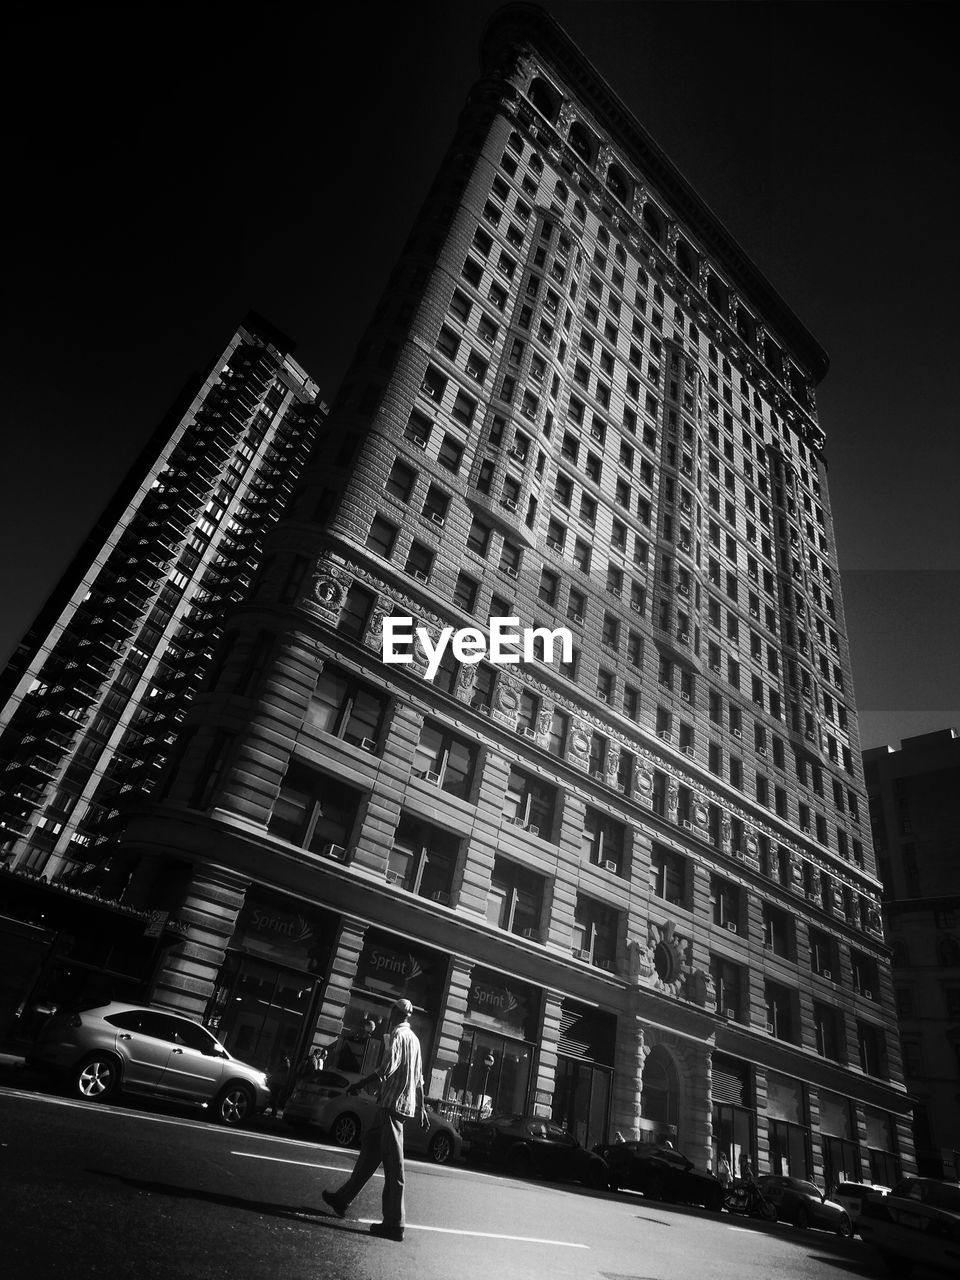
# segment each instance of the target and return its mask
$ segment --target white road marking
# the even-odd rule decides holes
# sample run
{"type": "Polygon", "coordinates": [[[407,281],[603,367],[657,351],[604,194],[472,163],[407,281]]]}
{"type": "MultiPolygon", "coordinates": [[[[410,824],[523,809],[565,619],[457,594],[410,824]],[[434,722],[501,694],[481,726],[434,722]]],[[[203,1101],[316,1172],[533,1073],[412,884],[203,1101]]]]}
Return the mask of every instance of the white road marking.
{"type": "MultiPolygon", "coordinates": [[[[455,1229],[417,1224],[412,1224],[408,1222],[405,1226],[405,1230],[425,1231],[446,1234],[533,1244],[584,1249],[589,1249],[586,1244],[542,1238],[529,1237],[461,1229],[455,1229]]],[[[355,1219],[365,1226],[379,1221],[379,1219],[355,1219]]]]}
{"type": "MultiPolygon", "coordinates": [[[[230,1151],[231,1155],[242,1157],[313,1168],[344,1173],[350,1170],[341,1165],[330,1165],[309,1161],[289,1159],[273,1156],[241,1151],[230,1151]]],[[[377,1172],[372,1176],[382,1178],[382,1173],[377,1172]]]]}

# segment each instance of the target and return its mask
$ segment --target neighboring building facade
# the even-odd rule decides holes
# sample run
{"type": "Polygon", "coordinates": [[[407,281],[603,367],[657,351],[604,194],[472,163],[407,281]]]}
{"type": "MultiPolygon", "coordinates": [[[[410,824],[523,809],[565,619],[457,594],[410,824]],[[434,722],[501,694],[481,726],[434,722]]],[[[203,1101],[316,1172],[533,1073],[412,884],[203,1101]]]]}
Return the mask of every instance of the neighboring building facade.
{"type": "Polygon", "coordinates": [[[960,737],[954,728],[902,740],[900,751],[887,747],[865,751],[863,761],[878,869],[884,886],[883,911],[887,935],[893,949],[893,979],[900,1024],[905,1084],[916,1103],[914,1121],[918,1171],[932,1177],[960,1178],[960,819],[957,802],[960,792],[960,737]]]}
{"type": "Polygon", "coordinates": [[[254,316],[238,329],[203,382],[184,395],[157,432],[0,676],[0,858],[0,910],[21,960],[7,963],[2,1032],[44,963],[55,970],[58,955],[77,981],[101,968],[142,977],[156,946],[139,914],[108,903],[121,896],[125,869],[104,856],[126,806],[150,794],[213,654],[224,608],[241,598],[259,561],[263,537],[282,510],[313,442],[320,413],[316,386],[290,357],[288,340],[254,316]],[[42,929],[32,943],[24,940],[24,925],[42,929]]]}
{"type": "Polygon", "coordinates": [[[889,1179],[914,1161],[865,800],[830,509],[812,386],[827,368],[823,352],[561,30],[538,10],[517,5],[494,19],[483,43],[483,75],[284,521],[270,538],[250,599],[229,619],[216,688],[190,711],[182,753],[155,812],[133,820],[125,841],[133,906],[175,865],[192,869],[180,916],[190,932],[159,969],[153,998],[206,1019],[240,1055],[262,1061],[324,1042],[343,1066],[363,1065],[392,998],[412,999],[432,1093],[453,1113],[491,1106],[555,1115],[587,1144],[616,1131],[666,1136],[699,1162],[748,1155],[758,1170],[889,1179]],[[424,673],[440,627],[485,629],[491,616],[572,633],[566,657],[539,638],[523,665],[459,661],[448,645],[432,681],[424,673]],[[384,632],[402,615],[429,629],[410,666],[383,663],[384,632]]]}

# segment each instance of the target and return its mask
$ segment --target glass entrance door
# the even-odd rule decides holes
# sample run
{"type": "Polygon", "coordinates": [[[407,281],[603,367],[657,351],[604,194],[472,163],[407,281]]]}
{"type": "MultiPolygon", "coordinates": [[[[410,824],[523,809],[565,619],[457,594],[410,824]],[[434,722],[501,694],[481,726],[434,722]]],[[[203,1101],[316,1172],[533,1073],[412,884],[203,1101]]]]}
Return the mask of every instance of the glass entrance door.
{"type": "Polygon", "coordinates": [[[285,1055],[296,1063],[305,1017],[318,982],[311,976],[234,953],[225,963],[207,1020],[207,1026],[236,1057],[267,1070],[277,1065],[285,1055]]]}

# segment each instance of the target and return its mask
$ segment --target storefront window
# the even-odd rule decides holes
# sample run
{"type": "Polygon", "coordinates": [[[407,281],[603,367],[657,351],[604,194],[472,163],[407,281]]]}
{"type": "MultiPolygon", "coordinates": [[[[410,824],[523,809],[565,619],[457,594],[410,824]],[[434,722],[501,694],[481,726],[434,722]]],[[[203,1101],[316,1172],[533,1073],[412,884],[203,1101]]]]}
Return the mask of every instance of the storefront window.
{"type": "Polygon", "coordinates": [[[895,1131],[890,1114],[871,1107],[864,1107],[865,1114],[870,1180],[880,1185],[893,1186],[902,1176],[896,1145],[895,1131]]]}
{"type": "Polygon", "coordinates": [[[607,1140],[617,1021],[614,1015],[565,1000],[561,1012],[557,1067],[552,1116],[585,1147],[607,1140]]]}
{"type": "Polygon", "coordinates": [[[853,1103],[850,1099],[821,1089],[820,1098],[820,1125],[822,1137],[823,1172],[825,1186],[829,1194],[839,1181],[861,1181],[861,1163],[859,1146],[856,1140],[856,1121],[853,1103]]]}
{"type": "Polygon", "coordinates": [[[476,969],[468,993],[467,1018],[456,1064],[446,1084],[445,1101],[461,1115],[469,1117],[500,1112],[525,1113],[529,1105],[529,1093],[536,1047],[534,1040],[538,1025],[539,993],[526,984],[506,979],[496,971],[476,969]]]}
{"type": "Polygon", "coordinates": [[[769,1072],[767,1080],[767,1111],[769,1130],[770,1172],[778,1175],[791,1176],[805,1179],[810,1177],[810,1136],[806,1121],[807,1115],[805,1088],[801,1082],[769,1072]]]}
{"type": "Polygon", "coordinates": [[[723,1154],[731,1171],[736,1175],[743,1156],[756,1169],[756,1123],[752,1069],[749,1064],[715,1053],[712,1064],[713,1171],[719,1167],[718,1155],[723,1154]]]}

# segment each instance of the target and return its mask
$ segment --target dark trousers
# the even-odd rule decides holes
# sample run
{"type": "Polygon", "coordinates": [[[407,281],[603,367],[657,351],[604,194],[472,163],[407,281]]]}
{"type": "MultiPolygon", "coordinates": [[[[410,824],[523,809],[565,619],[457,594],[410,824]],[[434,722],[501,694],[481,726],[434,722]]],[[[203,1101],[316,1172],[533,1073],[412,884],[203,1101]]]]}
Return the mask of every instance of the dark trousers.
{"type": "Polygon", "coordinates": [[[346,1207],[359,1193],[382,1164],[384,1175],[384,1184],[382,1196],[382,1219],[387,1226],[400,1228],[404,1227],[404,1183],[403,1118],[394,1112],[378,1109],[375,1121],[364,1131],[360,1152],[351,1175],[344,1184],[332,1194],[346,1207]]]}

